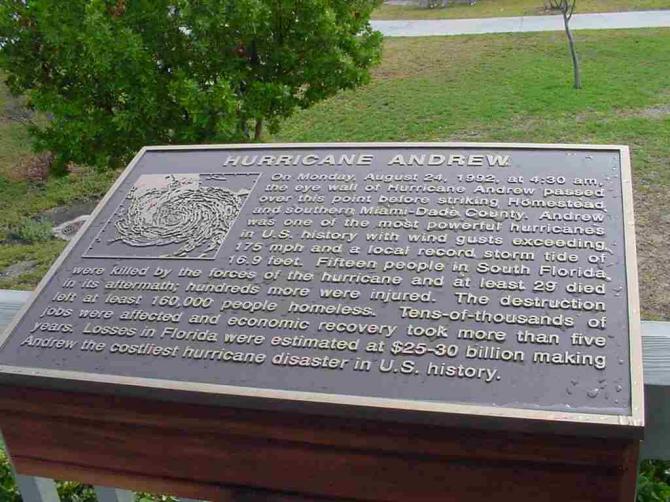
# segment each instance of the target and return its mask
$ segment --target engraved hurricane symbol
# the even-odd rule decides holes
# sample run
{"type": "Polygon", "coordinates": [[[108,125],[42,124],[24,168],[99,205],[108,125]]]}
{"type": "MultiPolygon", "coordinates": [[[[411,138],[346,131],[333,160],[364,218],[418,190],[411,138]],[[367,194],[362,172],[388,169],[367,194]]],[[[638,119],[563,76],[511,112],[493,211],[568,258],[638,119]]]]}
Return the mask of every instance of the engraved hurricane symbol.
{"type": "Polygon", "coordinates": [[[195,186],[173,178],[165,187],[152,187],[141,189],[133,188],[128,195],[129,202],[126,211],[115,224],[119,240],[130,246],[137,247],[176,245],[181,246],[175,251],[161,256],[168,257],[182,257],[192,255],[195,250],[200,258],[217,250],[223,241],[240,211],[244,197],[249,191],[232,192],[226,188],[214,186],[195,186]]]}

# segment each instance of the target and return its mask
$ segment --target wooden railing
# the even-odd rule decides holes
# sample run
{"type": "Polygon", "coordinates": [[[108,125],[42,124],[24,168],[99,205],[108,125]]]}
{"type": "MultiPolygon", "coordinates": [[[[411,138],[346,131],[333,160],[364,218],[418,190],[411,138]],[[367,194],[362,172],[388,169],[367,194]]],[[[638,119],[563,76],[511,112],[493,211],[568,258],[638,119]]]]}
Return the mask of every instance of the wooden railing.
{"type": "MultiPolygon", "coordinates": [[[[641,455],[642,459],[670,459],[670,322],[642,321],[642,331],[645,390],[646,421],[645,438],[642,444],[641,455]]],[[[51,479],[15,474],[16,482],[24,502],[59,502],[55,482],[51,479]]],[[[30,292],[20,291],[0,290],[0,332],[4,329],[21,307],[30,297],[30,292]]],[[[99,502],[130,502],[135,499],[132,492],[111,487],[95,486],[95,491],[99,502]]],[[[195,502],[190,499],[180,498],[180,502],[195,502]]]]}

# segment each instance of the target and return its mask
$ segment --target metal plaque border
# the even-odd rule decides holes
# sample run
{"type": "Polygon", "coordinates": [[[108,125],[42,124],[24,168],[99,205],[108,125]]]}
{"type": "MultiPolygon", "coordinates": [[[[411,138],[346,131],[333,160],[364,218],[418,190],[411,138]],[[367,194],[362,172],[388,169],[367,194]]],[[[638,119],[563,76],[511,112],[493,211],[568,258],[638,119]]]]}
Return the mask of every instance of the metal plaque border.
{"type": "Polygon", "coordinates": [[[445,142],[350,142],[346,143],[276,143],[146,146],[137,153],[93,211],[90,217],[53,264],[0,338],[0,351],[22,318],[110,199],[146,153],[168,151],[278,149],[351,148],[439,148],[586,151],[609,151],[618,153],[620,164],[628,303],[629,353],[631,396],[631,415],[600,414],[439,402],[259,388],[114,375],[0,365],[0,378],[7,383],[24,381],[36,386],[36,380],[45,387],[71,390],[79,384],[79,388],[119,388],[131,394],[135,391],[146,389],[157,391],[160,396],[166,393],[183,393],[218,398],[226,398],[243,407],[246,401],[265,403],[259,407],[272,408],[279,404],[295,403],[313,409],[323,405],[324,409],[351,408],[376,413],[395,411],[402,413],[468,417],[482,419],[507,419],[527,422],[529,430],[539,423],[571,426],[569,430],[580,425],[589,425],[593,433],[600,428],[614,430],[612,435],[641,436],[644,425],[644,410],[642,350],[633,204],[630,154],[628,146],[620,145],[503,143],[445,142]]]}

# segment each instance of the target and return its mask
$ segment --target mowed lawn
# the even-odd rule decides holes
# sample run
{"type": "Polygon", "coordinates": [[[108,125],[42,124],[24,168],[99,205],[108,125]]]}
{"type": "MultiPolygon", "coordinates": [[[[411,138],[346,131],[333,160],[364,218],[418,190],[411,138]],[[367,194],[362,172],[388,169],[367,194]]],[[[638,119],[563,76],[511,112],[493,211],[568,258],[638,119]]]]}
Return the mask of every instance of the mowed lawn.
{"type": "MultiPolygon", "coordinates": [[[[371,83],[360,89],[344,92],[288,120],[277,135],[266,140],[287,142],[356,141],[469,141],[599,143],[620,143],[632,146],[635,181],[635,195],[643,316],[648,319],[670,319],[670,158],[670,30],[643,30],[578,32],[576,38],[583,65],[584,88],[578,92],[571,87],[571,68],[564,36],[560,33],[523,34],[415,39],[386,39],[382,64],[374,70],[371,83]]],[[[19,261],[33,260],[37,267],[15,278],[0,277],[0,288],[32,288],[65,245],[57,240],[27,244],[14,238],[14,229],[53,207],[67,205],[75,201],[100,198],[117,173],[102,173],[80,168],[74,176],[37,183],[23,180],[19,162],[29,154],[28,140],[22,127],[0,118],[0,270],[19,261]]]]}
{"type": "Polygon", "coordinates": [[[413,39],[386,39],[383,63],[374,72],[372,83],[362,89],[343,93],[311,109],[301,112],[285,124],[276,141],[486,141],[554,143],[613,143],[631,145],[633,157],[639,262],[643,315],[646,319],[670,319],[670,206],[670,41],[670,30],[583,31],[577,34],[577,45],[583,66],[584,89],[577,91],[571,85],[572,72],[564,35],[560,33],[525,34],[413,39]]]}
{"type": "MultiPolygon", "coordinates": [[[[556,14],[547,9],[548,0],[479,0],[473,5],[459,3],[443,8],[428,9],[422,8],[417,5],[393,5],[383,4],[376,9],[373,15],[373,19],[440,19],[477,18],[522,16],[556,14]]],[[[576,12],[581,13],[628,11],[639,10],[647,10],[670,9],[670,0],[578,0],[576,12]]]]}

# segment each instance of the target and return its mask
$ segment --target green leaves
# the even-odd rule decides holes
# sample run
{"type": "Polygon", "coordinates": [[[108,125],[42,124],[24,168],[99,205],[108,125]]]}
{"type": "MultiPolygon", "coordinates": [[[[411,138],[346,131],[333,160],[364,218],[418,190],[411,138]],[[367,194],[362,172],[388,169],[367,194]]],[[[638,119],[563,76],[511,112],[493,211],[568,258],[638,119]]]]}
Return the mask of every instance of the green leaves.
{"type": "Polygon", "coordinates": [[[250,141],[258,124],[267,122],[273,130],[283,118],[341,90],[358,86],[369,80],[369,68],[380,59],[381,35],[371,30],[368,19],[377,0],[104,0],[70,0],[67,9],[50,0],[7,0],[0,5],[0,66],[6,70],[11,91],[27,95],[31,107],[46,113],[52,119],[45,125],[32,129],[36,148],[53,150],[57,167],[70,162],[93,164],[103,168],[125,163],[143,144],[250,141]]]}
{"type": "Polygon", "coordinates": [[[8,502],[20,502],[21,499],[15,484],[12,471],[6,454],[3,448],[0,446],[0,500],[8,502]]]}
{"type": "Polygon", "coordinates": [[[641,463],[637,486],[637,502],[667,502],[670,498],[670,462],[664,461],[652,461],[646,460],[641,463]]]}

